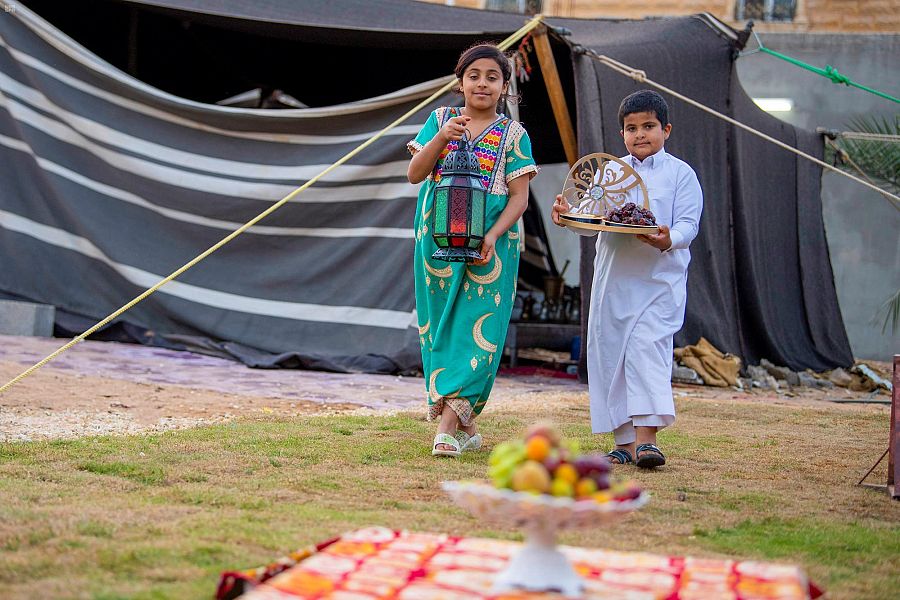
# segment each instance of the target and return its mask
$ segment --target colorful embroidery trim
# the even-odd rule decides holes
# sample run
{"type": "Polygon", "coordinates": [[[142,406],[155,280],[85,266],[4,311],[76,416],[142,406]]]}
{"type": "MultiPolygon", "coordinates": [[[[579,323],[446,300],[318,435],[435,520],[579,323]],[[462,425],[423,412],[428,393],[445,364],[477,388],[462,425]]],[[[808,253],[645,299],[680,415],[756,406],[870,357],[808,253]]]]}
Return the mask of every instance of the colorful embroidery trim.
{"type": "MultiPolygon", "coordinates": [[[[487,129],[475,141],[474,151],[479,160],[480,174],[486,189],[490,189],[492,174],[500,153],[501,144],[510,121],[508,116],[500,119],[487,129]]],[[[455,141],[451,141],[444,149],[440,155],[436,165],[433,177],[435,183],[439,182],[441,178],[442,167],[445,157],[452,151],[457,149],[459,144],[455,141]]],[[[458,108],[449,108],[446,114],[446,119],[458,116],[458,108]]]]}

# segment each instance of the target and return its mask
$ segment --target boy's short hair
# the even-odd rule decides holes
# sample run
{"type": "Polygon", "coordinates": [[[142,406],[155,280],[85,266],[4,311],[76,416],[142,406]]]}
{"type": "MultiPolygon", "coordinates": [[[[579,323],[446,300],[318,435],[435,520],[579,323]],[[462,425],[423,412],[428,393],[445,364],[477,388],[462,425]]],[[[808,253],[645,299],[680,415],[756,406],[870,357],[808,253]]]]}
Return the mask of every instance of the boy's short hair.
{"type": "Polygon", "coordinates": [[[664,98],[658,93],[652,90],[640,90],[625,97],[621,102],[618,113],[618,120],[621,128],[624,128],[624,119],[628,114],[643,112],[653,112],[663,127],[669,124],[668,110],[668,106],[664,98]]]}

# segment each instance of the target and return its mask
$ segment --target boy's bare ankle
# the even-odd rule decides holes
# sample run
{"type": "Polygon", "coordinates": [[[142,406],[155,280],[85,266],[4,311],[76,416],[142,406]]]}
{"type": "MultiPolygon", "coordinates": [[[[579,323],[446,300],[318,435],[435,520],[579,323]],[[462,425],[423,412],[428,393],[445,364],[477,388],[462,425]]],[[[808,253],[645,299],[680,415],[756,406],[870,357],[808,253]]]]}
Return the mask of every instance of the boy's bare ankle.
{"type": "Polygon", "coordinates": [[[635,427],[636,439],[635,446],[645,444],[650,444],[657,445],[657,427],[635,427]]]}

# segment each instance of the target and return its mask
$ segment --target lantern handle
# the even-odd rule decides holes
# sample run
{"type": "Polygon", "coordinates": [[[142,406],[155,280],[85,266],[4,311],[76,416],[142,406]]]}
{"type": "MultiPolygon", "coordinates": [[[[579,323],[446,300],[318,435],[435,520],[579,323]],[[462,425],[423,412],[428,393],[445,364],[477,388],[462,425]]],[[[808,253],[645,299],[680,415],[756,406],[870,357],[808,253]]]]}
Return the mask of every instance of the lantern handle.
{"type": "Polygon", "coordinates": [[[472,139],[472,135],[468,128],[464,126],[464,132],[462,137],[460,141],[460,149],[466,150],[472,139]]]}

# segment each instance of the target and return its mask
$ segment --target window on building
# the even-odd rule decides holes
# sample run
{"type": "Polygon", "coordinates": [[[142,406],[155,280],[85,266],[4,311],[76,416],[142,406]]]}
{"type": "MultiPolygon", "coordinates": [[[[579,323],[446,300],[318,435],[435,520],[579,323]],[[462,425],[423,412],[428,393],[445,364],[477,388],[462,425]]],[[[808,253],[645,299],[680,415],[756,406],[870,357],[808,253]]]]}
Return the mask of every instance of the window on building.
{"type": "Polygon", "coordinates": [[[736,0],[735,13],[736,20],[784,21],[792,21],[795,15],[797,0],[736,0]]]}
{"type": "Polygon", "coordinates": [[[486,0],[484,7],[485,9],[524,14],[536,14],[542,12],[542,0],[486,0]]]}

